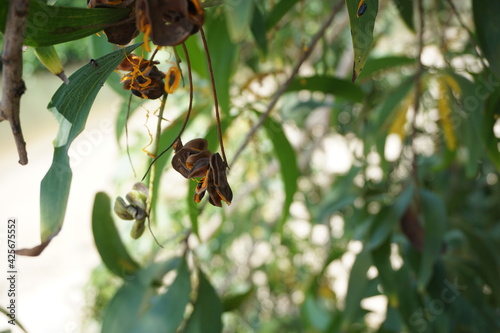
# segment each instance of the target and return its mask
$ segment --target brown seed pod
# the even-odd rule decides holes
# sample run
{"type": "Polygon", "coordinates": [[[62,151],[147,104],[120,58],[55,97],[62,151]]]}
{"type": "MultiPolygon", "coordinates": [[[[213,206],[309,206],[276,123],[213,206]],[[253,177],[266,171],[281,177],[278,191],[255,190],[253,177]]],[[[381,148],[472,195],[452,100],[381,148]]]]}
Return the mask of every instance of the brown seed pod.
{"type": "Polygon", "coordinates": [[[204,20],[204,11],[199,0],[172,0],[168,1],[156,0],[137,0],[136,5],[136,21],[138,30],[144,33],[146,38],[150,37],[152,41],[155,45],[166,46],[174,46],[183,42],[192,34],[198,31],[204,20]]]}

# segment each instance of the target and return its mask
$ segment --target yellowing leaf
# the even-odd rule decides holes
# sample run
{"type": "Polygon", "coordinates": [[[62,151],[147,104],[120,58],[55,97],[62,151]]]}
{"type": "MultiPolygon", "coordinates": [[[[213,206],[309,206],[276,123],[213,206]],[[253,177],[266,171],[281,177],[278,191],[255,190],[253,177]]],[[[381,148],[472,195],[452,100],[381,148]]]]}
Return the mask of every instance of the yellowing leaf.
{"type": "Polygon", "coordinates": [[[408,110],[412,104],[414,100],[414,92],[412,91],[407,94],[407,96],[401,102],[396,112],[395,111],[395,116],[394,120],[391,125],[389,130],[389,134],[397,134],[402,141],[406,138],[406,134],[404,130],[404,126],[406,122],[406,118],[408,110]]]}
{"type": "Polygon", "coordinates": [[[453,128],[451,117],[451,109],[449,97],[449,91],[446,80],[441,75],[438,79],[439,90],[438,99],[438,110],[440,115],[441,125],[445,139],[446,146],[450,151],[454,151],[456,149],[457,143],[456,137],[453,128]]]}

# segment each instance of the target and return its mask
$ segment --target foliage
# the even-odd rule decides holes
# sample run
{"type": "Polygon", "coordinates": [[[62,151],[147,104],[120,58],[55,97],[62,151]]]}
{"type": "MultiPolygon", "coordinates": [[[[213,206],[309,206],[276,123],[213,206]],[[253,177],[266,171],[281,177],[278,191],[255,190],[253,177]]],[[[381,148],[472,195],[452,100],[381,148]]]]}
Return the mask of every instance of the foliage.
{"type": "MultiPolygon", "coordinates": [[[[171,150],[158,157],[145,182],[149,187],[148,200],[123,205],[123,216],[135,222],[117,222],[108,193],[96,194],[92,223],[96,245],[116,291],[107,290],[96,299],[95,318],[102,321],[102,332],[219,332],[224,331],[247,332],[492,332],[500,329],[500,259],[498,247],[500,243],[499,120],[500,83],[495,4],[481,0],[464,3],[455,1],[348,1],[333,5],[327,0],[301,1],[229,1],[206,9],[204,24],[222,118],[220,125],[214,120],[210,75],[203,46],[196,33],[185,41],[190,61],[178,46],[162,53],[179,66],[188,85],[194,84],[194,109],[189,108],[188,87],[181,88],[158,104],[158,125],[151,154],[155,156],[178,138],[187,113],[192,113],[182,137],[205,137],[210,152],[217,151],[218,127],[222,130],[230,167],[226,178],[235,192],[231,207],[218,208],[192,201],[198,187],[177,188],[179,175],[169,177],[171,150]],[[162,246],[158,246],[152,233],[146,232],[139,241],[128,238],[125,228],[145,227],[140,210],[148,212],[148,224],[162,246]],[[333,21],[324,34],[314,35],[330,17],[333,21]],[[294,67],[312,50],[301,71],[293,72],[294,67]],[[162,123],[163,111],[169,112],[169,123],[162,123]],[[362,16],[357,15],[363,2],[368,6],[362,16]],[[275,97],[282,97],[274,109],[272,104],[275,97]]],[[[54,94],[50,107],[61,125],[55,145],[53,165],[42,183],[41,209],[57,219],[42,214],[42,242],[49,241],[62,227],[71,174],[66,149],[83,128],[93,100],[105,79],[123,96],[123,106],[117,116],[117,140],[123,142],[127,118],[138,109],[139,97],[134,96],[128,111],[130,92],[117,83],[120,77],[110,74],[137,45],[115,51],[95,35],[90,37],[100,53],[88,55],[97,61],[84,66],[54,94]]],[[[145,133],[133,133],[141,138],[141,144],[128,146],[132,160],[141,164],[136,177],[120,178],[115,196],[144,175],[152,159],[141,150],[150,137],[145,133]]],[[[49,45],[92,34],[105,26],[78,29],[70,34],[53,32],[27,35],[29,45],[49,45]]],[[[104,17],[115,23],[125,8],[103,10],[104,17]]],[[[58,8],[32,1],[49,12],[58,8]]],[[[99,9],[66,9],[91,13],[99,9]]],[[[140,48],[144,58],[152,55],[140,48]]],[[[145,41],[141,33],[135,41],[145,41]]]]}

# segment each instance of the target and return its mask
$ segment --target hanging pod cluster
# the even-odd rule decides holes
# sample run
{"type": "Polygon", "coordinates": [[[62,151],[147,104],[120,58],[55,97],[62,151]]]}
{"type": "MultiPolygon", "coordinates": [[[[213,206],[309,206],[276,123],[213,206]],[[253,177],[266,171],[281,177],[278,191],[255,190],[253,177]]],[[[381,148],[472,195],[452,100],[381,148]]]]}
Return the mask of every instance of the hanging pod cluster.
{"type": "Polygon", "coordinates": [[[205,12],[199,0],[174,0],[170,1],[154,0],[87,0],[87,6],[90,8],[130,8],[131,12],[128,20],[107,28],[104,31],[110,43],[122,45],[128,44],[140,32],[144,33],[145,40],[151,39],[154,44],[160,46],[174,46],[183,42],[191,35],[197,32],[204,22],[205,12]]]}

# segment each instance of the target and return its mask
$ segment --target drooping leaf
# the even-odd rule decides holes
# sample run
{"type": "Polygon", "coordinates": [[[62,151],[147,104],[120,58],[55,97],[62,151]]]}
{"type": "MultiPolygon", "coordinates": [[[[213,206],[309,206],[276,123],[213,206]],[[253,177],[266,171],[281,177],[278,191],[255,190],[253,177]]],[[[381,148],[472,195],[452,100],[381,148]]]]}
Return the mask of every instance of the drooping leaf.
{"type": "Polygon", "coordinates": [[[352,79],[353,83],[361,72],[368,58],[371,48],[373,40],[373,33],[375,21],[378,10],[378,0],[366,1],[367,8],[363,15],[357,17],[358,7],[359,1],[354,1],[346,0],[347,7],[349,15],[352,39],[354,50],[354,61],[352,79]]]}
{"type": "Polygon", "coordinates": [[[490,159],[498,170],[500,171],[500,139],[495,135],[494,130],[495,124],[497,120],[500,116],[499,105],[500,107],[500,89],[496,89],[486,101],[485,106],[485,111],[483,120],[483,124],[481,134],[486,151],[490,159]]]}
{"type": "Polygon", "coordinates": [[[266,56],[268,51],[268,46],[265,26],[264,17],[262,13],[256,4],[254,6],[254,12],[250,28],[257,45],[264,56],[266,56]]]}
{"type": "Polygon", "coordinates": [[[69,85],[63,84],[55,93],[48,107],[59,123],[59,128],[57,136],[54,142],[54,152],[52,164],[42,181],[40,193],[41,228],[41,239],[43,244],[59,232],[63,224],[69,193],[72,175],[69,163],[68,151],[72,142],[83,130],[94,99],[108,76],[125,57],[126,52],[131,52],[139,45],[133,45],[123,50],[119,50],[98,59],[99,68],[88,63],[71,76],[69,85]]]}
{"type": "Polygon", "coordinates": [[[368,297],[367,292],[370,280],[366,278],[366,274],[372,263],[370,255],[368,251],[363,251],[357,255],[350,272],[348,282],[348,287],[345,302],[344,314],[342,324],[342,331],[347,331],[347,329],[357,316],[360,310],[361,310],[360,303],[363,298],[368,297]]]}
{"type": "Polygon", "coordinates": [[[362,102],[364,98],[364,92],[356,85],[348,81],[334,77],[328,76],[313,76],[311,77],[296,77],[287,89],[287,92],[304,90],[317,91],[329,94],[355,102],[362,102]]]}
{"type": "Polygon", "coordinates": [[[177,270],[177,275],[175,279],[168,288],[167,292],[159,295],[151,300],[147,310],[135,324],[132,331],[138,332],[159,333],[173,333],[177,332],[179,327],[183,320],[186,307],[189,302],[191,289],[190,274],[186,261],[183,258],[177,270]]]}
{"type": "Polygon", "coordinates": [[[425,190],[421,190],[420,193],[421,204],[423,212],[425,236],[424,248],[421,260],[418,282],[418,286],[419,290],[424,290],[432,274],[434,265],[442,250],[444,233],[446,229],[447,219],[446,209],[443,200],[432,192],[425,190]]]}
{"type": "MultiPolygon", "coordinates": [[[[358,80],[369,77],[375,73],[380,72],[386,70],[393,69],[397,67],[407,66],[416,64],[416,60],[417,59],[403,56],[386,56],[388,57],[374,58],[369,58],[366,62],[362,72],[358,75],[358,80]]],[[[407,1],[403,0],[401,1],[407,1]]]]}
{"type": "Polygon", "coordinates": [[[112,272],[118,276],[124,278],[135,272],[140,267],[130,255],[122,242],[111,213],[111,201],[108,195],[102,192],[96,193],[92,215],[92,226],[94,241],[103,262],[108,268],[112,272]]]}
{"type": "Polygon", "coordinates": [[[236,58],[237,48],[230,38],[227,30],[227,26],[223,16],[208,15],[206,23],[207,39],[210,51],[212,62],[215,81],[220,107],[225,115],[229,115],[230,101],[229,89],[231,82],[230,78],[232,74],[234,66],[233,65],[236,58]]]}
{"type": "Polygon", "coordinates": [[[249,286],[241,291],[229,293],[223,297],[222,302],[223,307],[223,311],[226,312],[236,310],[246,301],[255,294],[255,286],[249,286]]]}
{"type": "Polygon", "coordinates": [[[221,301],[215,290],[203,272],[199,271],[199,276],[198,295],[194,305],[194,309],[188,321],[184,330],[185,333],[218,333],[222,332],[222,323],[221,318],[223,310],[221,301]]]}
{"type": "Polygon", "coordinates": [[[500,44],[495,41],[500,40],[500,26],[497,24],[498,18],[497,14],[500,10],[500,2],[496,1],[480,0],[473,0],[472,2],[474,21],[479,45],[488,61],[492,71],[498,80],[500,80],[500,61],[498,57],[500,53],[500,44]]]}
{"type": "MultiPolygon", "coordinates": [[[[83,38],[98,32],[102,30],[106,27],[124,19],[129,15],[130,9],[121,8],[111,9],[104,8],[94,9],[51,6],[40,0],[31,0],[29,10],[24,44],[30,46],[48,46],[66,42],[83,38]]],[[[3,33],[4,31],[9,0],[0,0],[0,28],[3,33]]]]}
{"type": "Polygon", "coordinates": [[[384,243],[397,224],[409,205],[413,196],[413,186],[408,186],[397,198],[393,205],[389,206],[384,206],[376,216],[370,229],[370,238],[366,246],[368,250],[372,250],[384,243]]]}
{"type": "Polygon", "coordinates": [[[281,0],[280,2],[273,7],[269,13],[266,18],[266,22],[265,24],[266,30],[268,30],[274,27],[282,18],[298,1],[299,0],[281,0]]]}
{"type": "Polygon", "coordinates": [[[234,43],[238,43],[242,41],[247,37],[249,30],[250,24],[252,20],[254,7],[254,0],[247,0],[239,2],[228,1],[224,2],[224,9],[227,26],[227,30],[229,31],[229,35],[231,39],[234,43]]]}
{"type": "Polygon", "coordinates": [[[137,333],[144,332],[139,328],[135,330],[134,326],[144,312],[149,306],[150,301],[157,295],[157,288],[161,283],[163,276],[170,271],[178,267],[181,262],[181,258],[175,257],[162,262],[156,262],[139,270],[133,275],[126,279],[123,286],[119,289],[108,304],[104,312],[101,333],[137,333]]]}
{"type": "Polygon", "coordinates": [[[415,3],[411,0],[394,0],[394,2],[399,12],[401,17],[409,29],[415,32],[415,28],[413,20],[413,3],[415,3]]]}
{"type": "Polygon", "coordinates": [[[278,232],[281,234],[282,229],[285,222],[289,215],[289,211],[290,207],[293,202],[293,198],[297,189],[297,181],[300,175],[300,171],[298,168],[295,152],[284,132],[282,127],[279,123],[268,117],[264,123],[264,127],[266,130],[267,135],[273,144],[275,153],[280,165],[281,175],[285,191],[285,200],[283,206],[282,217],[278,225],[278,232]]]}

